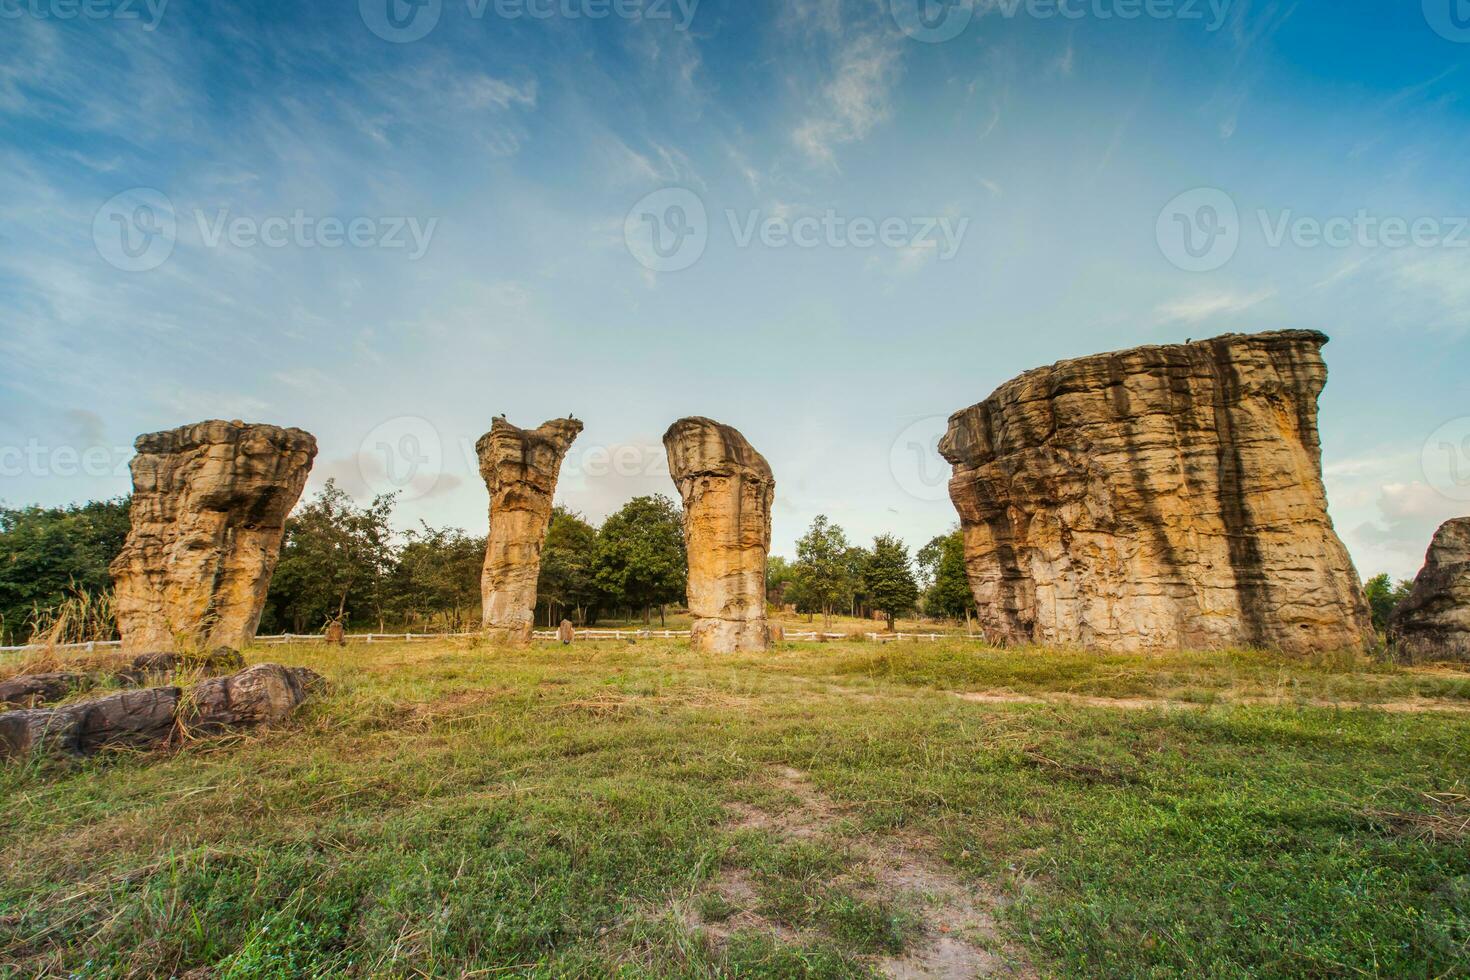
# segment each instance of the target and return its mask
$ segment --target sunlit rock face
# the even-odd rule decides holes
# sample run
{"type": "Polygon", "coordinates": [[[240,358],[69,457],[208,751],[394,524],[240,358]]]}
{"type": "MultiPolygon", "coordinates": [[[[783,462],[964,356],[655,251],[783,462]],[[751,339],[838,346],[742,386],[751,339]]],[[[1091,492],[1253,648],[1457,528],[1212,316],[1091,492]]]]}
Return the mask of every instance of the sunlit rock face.
{"type": "Polygon", "coordinates": [[[1470,516],[1448,521],[1437,530],[1427,554],[1425,565],[1417,576],[1410,594],[1394,611],[1390,625],[1390,639],[1400,652],[1418,659],[1470,660],[1470,516]]]}
{"type": "Polygon", "coordinates": [[[299,499],[317,451],[315,437],[299,429],[221,421],[208,421],[138,437],[132,469],[131,529],[123,549],[112,564],[117,619],[125,652],[174,651],[246,646],[254,636],[280,552],[286,517],[299,499]]]}
{"type": "Polygon", "coordinates": [[[530,642],[536,602],[541,553],[552,510],[556,485],[563,459],[584,425],[573,418],[549,421],[535,429],[521,429],[498,417],[490,430],[476,443],[480,470],[490,494],[489,525],[486,556],[482,574],[483,628],[492,641],[524,645],[530,642]]]}
{"type": "Polygon", "coordinates": [[[663,437],[670,470],[683,502],[685,539],[688,556],[688,604],[693,617],[692,644],[696,649],[718,653],[765,650],[770,645],[766,617],[765,574],[771,534],[771,507],[776,485],[769,465],[736,429],[705,418],[691,417],[675,422],[663,437]]]}
{"type": "Polygon", "coordinates": [[[1077,645],[1106,649],[1263,647],[1297,651],[1358,647],[1369,636],[1369,616],[1356,572],[1327,515],[1317,428],[1317,402],[1328,375],[1319,351],[1328,338],[1312,331],[1286,331],[1135,349],[1071,360],[1028,372],[999,387],[987,400],[953,415],[939,451],[954,467],[949,489],[963,526],[968,573],[985,633],[993,642],[1077,645]]]}

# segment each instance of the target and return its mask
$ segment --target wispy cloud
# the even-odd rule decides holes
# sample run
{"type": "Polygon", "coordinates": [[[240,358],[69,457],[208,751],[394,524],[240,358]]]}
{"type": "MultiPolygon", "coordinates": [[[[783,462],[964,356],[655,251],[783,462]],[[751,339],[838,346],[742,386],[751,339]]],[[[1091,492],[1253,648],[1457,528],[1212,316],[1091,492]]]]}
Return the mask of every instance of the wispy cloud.
{"type": "Polygon", "coordinates": [[[891,93],[901,69],[901,48],[887,32],[872,31],[857,34],[843,43],[835,58],[831,78],[822,87],[820,96],[810,114],[796,126],[791,137],[810,162],[839,172],[836,151],[843,145],[862,140],[877,126],[889,118],[891,93]]]}
{"type": "Polygon", "coordinates": [[[1276,290],[1269,289],[1249,294],[1222,292],[1204,293],[1162,304],[1155,308],[1156,322],[1163,324],[1181,323],[1196,324],[1213,318],[1230,316],[1251,308],[1275,296],[1276,290]]]}

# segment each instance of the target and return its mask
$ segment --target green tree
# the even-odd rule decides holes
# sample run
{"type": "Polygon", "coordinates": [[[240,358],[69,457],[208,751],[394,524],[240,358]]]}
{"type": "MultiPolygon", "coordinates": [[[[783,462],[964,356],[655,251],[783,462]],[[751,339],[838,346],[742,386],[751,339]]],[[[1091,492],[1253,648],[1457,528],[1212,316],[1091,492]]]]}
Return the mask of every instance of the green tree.
{"type": "Polygon", "coordinates": [[[578,623],[586,623],[588,610],[599,598],[596,576],[598,531],[578,514],[559,506],[553,509],[542,552],[540,574],[538,581],[538,602],[546,605],[548,625],[555,625],[559,617],[554,614],[558,607],[573,610],[578,623]]]}
{"type": "Polygon", "coordinates": [[[965,565],[962,533],[956,529],[949,534],[935,538],[925,548],[933,570],[931,583],[925,593],[925,609],[930,615],[957,618],[964,617],[968,623],[976,608],[965,565]]]}
{"type": "Polygon", "coordinates": [[[863,589],[874,608],[884,613],[888,630],[893,631],[896,617],[913,609],[918,600],[919,590],[913,572],[907,547],[896,537],[886,534],[875,537],[872,551],[865,561],[862,574],[863,589]]]}
{"type": "Polygon", "coordinates": [[[360,507],[330,479],[319,494],[287,520],[284,545],[267,600],[277,625],[288,625],[297,633],[328,619],[367,615],[383,623],[392,593],[390,582],[396,562],[390,518],[396,494],[379,495],[367,507],[360,507]]]}
{"type": "Polygon", "coordinates": [[[650,622],[653,607],[658,606],[661,612],[665,604],[684,599],[687,580],[687,563],[680,508],[663,494],[635,498],[605,521],[598,536],[594,577],[597,587],[610,603],[643,610],[644,623],[650,622]]]}
{"type": "Polygon", "coordinates": [[[480,579],[485,553],[485,537],[470,537],[458,528],[436,529],[423,522],[420,529],[405,532],[403,545],[397,551],[391,578],[392,600],[389,604],[405,623],[442,621],[453,632],[460,632],[479,621],[481,600],[480,579]]]}
{"type": "Polygon", "coordinates": [[[1409,594],[1412,588],[1412,583],[1408,581],[1400,581],[1397,585],[1393,585],[1388,573],[1380,573],[1367,581],[1363,587],[1370,608],[1373,627],[1380,632],[1386,632],[1393,611],[1409,594]]]}
{"type": "Polygon", "coordinates": [[[854,590],[853,570],[848,541],[842,528],[830,522],[826,515],[818,515],[804,536],[797,541],[794,583],[798,606],[824,613],[824,629],[830,629],[832,610],[847,604],[854,590]]]}
{"type": "Polygon", "coordinates": [[[0,508],[0,633],[5,645],[21,644],[30,638],[30,624],[77,592],[98,598],[111,591],[110,564],[122,548],[129,529],[128,498],[51,508],[35,506],[17,509],[0,508]]]}
{"type": "Polygon", "coordinates": [[[788,594],[791,590],[795,575],[794,567],[783,557],[770,555],[767,561],[766,585],[768,601],[779,607],[794,601],[788,594]]]}

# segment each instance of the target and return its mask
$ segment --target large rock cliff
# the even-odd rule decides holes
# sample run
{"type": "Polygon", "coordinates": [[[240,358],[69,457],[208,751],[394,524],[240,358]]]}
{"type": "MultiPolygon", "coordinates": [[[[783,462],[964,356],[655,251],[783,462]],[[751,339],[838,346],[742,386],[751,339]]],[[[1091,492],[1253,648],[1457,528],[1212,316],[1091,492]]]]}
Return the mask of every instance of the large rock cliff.
{"type": "Polygon", "coordinates": [[[1391,643],[1408,659],[1470,660],[1470,516],[1448,521],[1437,530],[1427,554],[1425,565],[1417,576],[1410,594],[1393,612],[1389,630],[1391,643]]]}
{"type": "Polygon", "coordinates": [[[1317,428],[1317,400],[1327,378],[1320,350],[1328,338],[1315,331],[1284,331],[1122,351],[1066,361],[1025,373],[998,388],[987,400],[953,415],[939,450],[954,468],[949,490],[962,520],[968,573],[986,635],[993,641],[1081,645],[1114,650],[1251,646],[1297,651],[1361,646],[1369,632],[1369,618],[1357,574],[1326,513],[1317,428]]]}
{"type": "Polygon", "coordinates": [[[131,529],[123,549],[111,566],[118,623],[126,653],[245,646],[254,636],[280,551],[286,518],[300,497],[317,451],[315,438],[299,429],[221,421],[209,421],[138,437],[131,469],[134,488],[130,511],[131,529]]]}
{"type": "Polygon", "coordinates": [[[671,473],[683,501],[685,542],[688,556],[688,604],[693,617],[692,646],[711,653],[766,650],[769,640],[766,616],[765,580],[775,482],[768,463],[736,429],[705,418],[693,417],[676,421],[663,437],[671,473]]]}
{"type": "Polygon", "coordinates": [[[491,430],[476,442],[480,471],[490,493],[489,530],[482,580],[483,626],[492,640],[516,644],[530,643],[536,602],[541,552],[551,514],[557,481],[564,457],[583,427],[580,421],[568,418],[549,421],[535,429],[520,429],[502,418],[495,418],[491,430]]]}

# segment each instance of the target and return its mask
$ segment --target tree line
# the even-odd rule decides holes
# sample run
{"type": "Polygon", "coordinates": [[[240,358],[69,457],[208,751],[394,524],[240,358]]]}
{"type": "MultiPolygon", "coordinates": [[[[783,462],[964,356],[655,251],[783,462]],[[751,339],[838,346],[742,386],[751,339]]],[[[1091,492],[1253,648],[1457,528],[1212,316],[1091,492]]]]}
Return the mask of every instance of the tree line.
{"type": "MultiPolygon", "coordinates": [[[[393,529],[394,496],[381,496],[362,506],[331,481],[288,518],[282,552],[262,616],[262,632],[314,632],[336,618],[359,630],[401,627],[418,631],[469,631],[480,622],[480,578],[486,538],[426,524],[405,532],[393,529]]],[[[536,616],[542,625],[568,618],[581,625],[594,625],[602,618],[642,619],[645,624],[685,601],[687,566],[679,504],[663,495],[634,498],[597,526],[565,507],[554,508],[543,549],[536,616]]],[[[896,619],[917,612],[936,618],[969,621],[976,611],[965,571],[962,536],[958,528],[934,538],[912,555],[894,535],[877,535],[869,548],[854,544],[840,526],[819,515],[797,542],[794,559],[771,555],[766,573],[769,602],[814,617],[882,615],[891,629],[896,619]]],[[[56,619],[56,609],[79,597],[88,609],[105,608],[110,588],[109,564],[120,550],[128,532],[128,498],[56,507],[0,508],[0,645],[20,644],[56,619]]],[[[1395,606],[1407,595],[1409,584],[1383,575],[1364,584],[1375,627],[1382,633],[1395,606]]]]}

